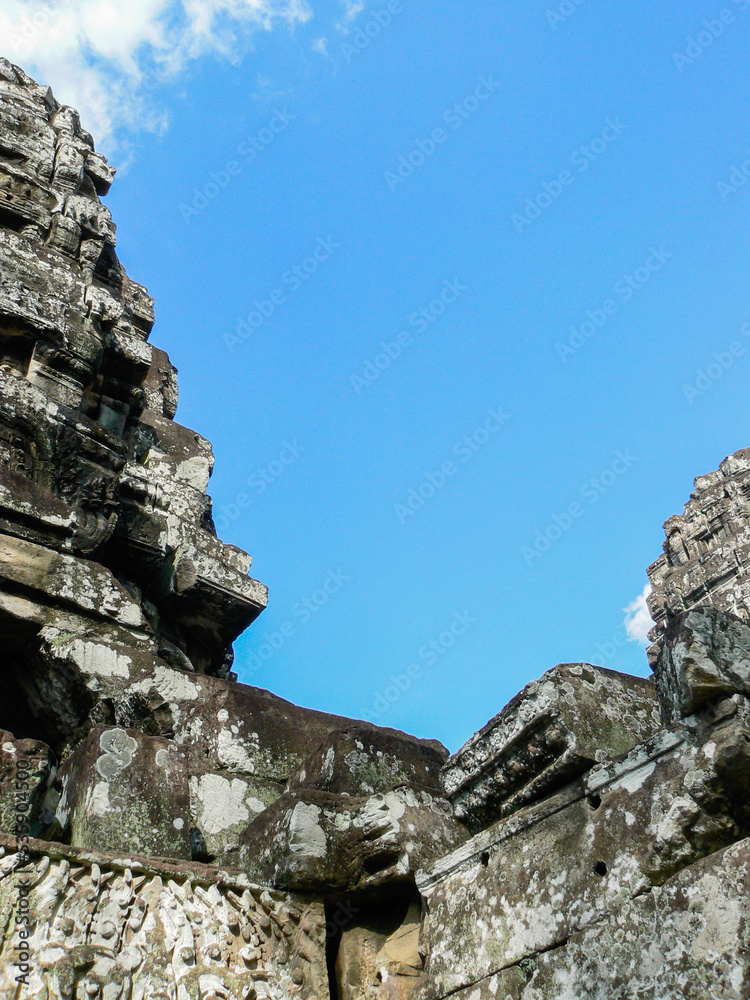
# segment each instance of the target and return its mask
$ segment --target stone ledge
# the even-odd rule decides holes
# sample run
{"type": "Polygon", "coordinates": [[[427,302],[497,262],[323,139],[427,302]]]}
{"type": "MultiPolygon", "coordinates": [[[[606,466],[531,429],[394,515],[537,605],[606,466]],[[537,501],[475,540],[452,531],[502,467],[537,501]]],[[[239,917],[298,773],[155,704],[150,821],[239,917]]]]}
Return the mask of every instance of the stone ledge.
{"type": "Polygon", "coordinates": [[[653,682],[582,663],[559,665],[525,687],[513,700],[446,763],[441,776],[446,794],[455,807],[457,817],[475,831],[565,785],[599,761],[621,755],[659,730],[660,720],[653,682]]]}

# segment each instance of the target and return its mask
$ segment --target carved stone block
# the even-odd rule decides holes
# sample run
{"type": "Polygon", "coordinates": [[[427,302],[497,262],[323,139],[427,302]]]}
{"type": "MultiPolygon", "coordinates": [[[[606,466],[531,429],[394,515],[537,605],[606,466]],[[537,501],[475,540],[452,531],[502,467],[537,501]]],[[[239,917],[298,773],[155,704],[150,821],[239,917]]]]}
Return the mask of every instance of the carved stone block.
{"type": "Polygon", "coordinates": [[[669,623],[660,646],[659,657],[655,665],[655,678],[665,723],[671,725],[690,715],[708,700],[736,692],[750,696],[750,625],[741,619],[712,607],[702,607],[678,615],[669,623]]]}
{"type": "Polygon", "coordinates": [[[329,1000],[325,951],[325,920],[322,904],[271,891],[256,885],[240,873],[174,863],[152,863],[131,853],[121,858],[34,842],[29,862],[12,852],[0,858],[0,911],[7,931],[0,941],[0,996],[18,996],[16,977],[22,974],[24,995],[47,1000],[69,1000],[92,997],[120,1000],[329,1000]],[[15,918],[21,886],[28,901],[29,933],[20,939],[21,924],[15,918]],[[29,947],[25,973],[19,965],[19,944],[29,947]]]}
{"type": "Polygon", "coordinates": [[[547,672],[539,681],[532,682],[447,762],[443,770],[443,783],[447,797],[454,805],[457,817],[475,831],[555,790],[602,760],[622,755],[660,729],[658,705],[652,681],[585,664],[562,664],[547,672]]]}
{"type": "Polygon", "coordinates": [[[650,634],[653,644],[648,653],[653,666],[658,656],[661,637],[670,619],[686,610],[701,606],[712,606],[746,620],[750,619],[750,449],[744,449],[726,457],[717,471],[696,478],[694,490],[682,514],[671,517],[664,524],[665,535],[664,552],[648,569],[652,590],[647,603],[656,626],[650,634]]]}

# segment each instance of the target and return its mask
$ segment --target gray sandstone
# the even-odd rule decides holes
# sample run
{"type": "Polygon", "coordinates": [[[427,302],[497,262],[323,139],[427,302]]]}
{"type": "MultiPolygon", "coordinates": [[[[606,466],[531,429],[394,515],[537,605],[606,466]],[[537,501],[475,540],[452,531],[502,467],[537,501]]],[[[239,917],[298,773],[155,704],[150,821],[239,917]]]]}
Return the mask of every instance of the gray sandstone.
{"type": "Polygon", "coordinates": [[[217,537],[207,490],[214,460],[210,442],[177,422],[177,372],[165,353],[150,344],[154,302],[117,259],[115,226],[103,202],[115,175],[74,112],[7,60],[0,60],[0,619],[4,647],[0,693],[0,996],[43,1000],[535,1000],[750,1000],[750,509],[750,449],[726,458],[717,472],[699,478],[683,514],[667,521],[664,553],[650,568],[653,678],[630,677],[586,663],[560,664],[526,687],[452,757],[435,741],[293,705],[265,690],[238,683],[232,671],[232,642],[265,609],[267,588],[249,575],[251,556],[217,537]]]}
{"type": "Polygon", "coordinates": [[[682,513],[669,518],[664,524],[665,538],[663,554],[647,569],[652,588],[648,603],[655,626],[650,635],[652,642],[649,657],[653,665],[658,657],[663,633],[670,620],[682,612],[698,607],[710,606],[748,620],[750,612],[750,447],[727,457],[716,471],[696,478],[693,492],[682,513]]]}
{"type": "Polygon", "coordinates": [[[458,817],[474,829],[485,826],[564,785],[602,759],[619,756],[650,737],[660,726],[659,708],[652,681],[585,664],[561,664],[530,684],[448,761],[443,770],[443,785],[458,817]]]}

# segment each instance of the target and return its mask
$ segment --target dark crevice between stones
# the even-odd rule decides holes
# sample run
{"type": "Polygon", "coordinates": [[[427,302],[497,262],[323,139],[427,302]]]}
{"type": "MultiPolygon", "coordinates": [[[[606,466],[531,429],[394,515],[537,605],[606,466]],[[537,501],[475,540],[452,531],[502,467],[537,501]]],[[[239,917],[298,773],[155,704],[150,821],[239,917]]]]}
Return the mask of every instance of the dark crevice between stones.
{"type": "MultiPolygon", "coordinates": [[[[364,975],[359,959],[367,954],[376,955],[389,938],[409,925],[409,914],[417,916],[417,927],[423,914],[423,902],[413,883],[406,881],[369,890],[330,897],[325,900],[325,948],[330,1000],[341,1000],[342,996],[349,996],[352,988],[368,985],[358,980],[364,975]],[[356,981],[352,980],[353,969],[356,981]]],[[[395,979],[401,974],[394,972],[395,979]]]]}
{"type": "Polygon", "coordinates": [[[364,869],[370,874],[373,875],[385,870],[397,864],[401,857],[401,853],[397,851],[386,851],[372,855],[364,859],[363,864],[364,869]]]}
{"type": "Polygon", "coordinates": [[[191,860],[206,864],[212,864],[216,856],[209,853],[204,836],[197,827],[192,827],[189,832],[191,860]]]}
{"type": "Polygon", "coordinates": [[[22,668],[14,660],[8,670],[6,665],[6,671],[0,681],[0,728],[12,733],[18,739],[33,739],[44,743],[49,734],[34,714],[27,702],[24,692],[17,683],[14,675],[22,668]]]}
{"type": "Polygon", "coordinates": [[[0,206],[0,226],[11,230],[17,232],[27,224],[27,220],[19,213],[17,213],[7,206],[0,206]]]}
{"type": "Polygon", "coordinates": [[[325,953],[330,1000],[340,1000],[340,994],[338,988],[338,981],[336,965],[343,929],[335,919],[337,914],[340,910],[341,903],[326,902],[325,907],[326,930],[325,953]]]}

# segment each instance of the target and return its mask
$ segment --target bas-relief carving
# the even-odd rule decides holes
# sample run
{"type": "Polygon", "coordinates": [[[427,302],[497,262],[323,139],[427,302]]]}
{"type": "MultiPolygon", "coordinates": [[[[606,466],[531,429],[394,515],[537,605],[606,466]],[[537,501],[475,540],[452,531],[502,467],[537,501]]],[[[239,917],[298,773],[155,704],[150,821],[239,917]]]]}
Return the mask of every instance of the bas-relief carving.
{"type": "Polygon", "coordinates": [[[14,996],[17,968],[13,966],[16,925],[13,914],[19,879],[31,887],[32,932],[29,942],[32,958],[27,995],[39,1000],[246,1000],[301,998],[323,1000],[327,995],[324,948],[325,930],[322,906],[283,896],[255,886],[207,884],[125,868],[121,870],[65,858],[40,857],[24,865],[18,854],[8,853],[0,861],[0,895],[4,932],[0,949],[0,987],[4,997],[14,996]]]}

